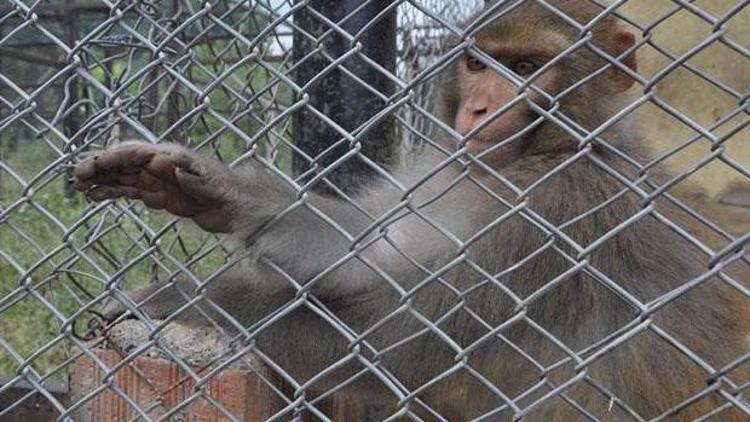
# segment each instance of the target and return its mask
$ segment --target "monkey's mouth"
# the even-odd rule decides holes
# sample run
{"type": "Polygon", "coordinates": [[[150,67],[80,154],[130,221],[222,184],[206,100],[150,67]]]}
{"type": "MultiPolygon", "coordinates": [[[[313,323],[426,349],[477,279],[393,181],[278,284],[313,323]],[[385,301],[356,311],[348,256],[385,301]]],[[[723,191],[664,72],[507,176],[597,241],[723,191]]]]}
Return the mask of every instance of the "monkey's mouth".
{"type": "Polygon", "coordinates": [[[469,139],[466,144],[470,152],[479,155],[490,154],[505,151],[522,140],[525,136],[518,137],[516,136],[507,136],[499,139],[496,137],[474,137],[469,139]]]}
{"type": "Polygon", "coordinates": [[[493,138],[487,138],[475,136],[476,137],[470,138],[467,142],[467,146],[471,147],[472,146],[476,145],[484,147],[491,147],[491,146],[496,144],[497,140],[493,138]]]}
{"type": "Polygon", "coordinates": [[[496,139],[490,138],[476,137],[472,137],[466,141],[465,146],[468,152],[473,155],[478,156],[483,154],[494,147],[497,143],[496,139]]]}
{"type": "Polygon", "coordinates": [[[500,130],[490,131],[490,133],[483,133],[481,131],[468,139],[465,144],[470,152],[474,154],[489,154],[498,151],[503,151],[510,147],[522,142],[537,131],[539,125],[519,125],[500,130]]]}

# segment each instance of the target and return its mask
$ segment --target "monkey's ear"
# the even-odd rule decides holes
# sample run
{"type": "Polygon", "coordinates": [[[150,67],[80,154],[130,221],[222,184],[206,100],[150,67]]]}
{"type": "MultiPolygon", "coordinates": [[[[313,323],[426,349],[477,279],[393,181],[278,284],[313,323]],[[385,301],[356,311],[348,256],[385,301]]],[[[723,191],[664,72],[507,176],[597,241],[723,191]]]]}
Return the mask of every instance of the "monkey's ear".
{"type": "MultiPolygon", "coordinates": [[[[636,37],[632,32],[622,29],[618,29],[613,36],[612,45],[612,55],[617,58],[636,44],[636,37]]],[[[618,69],[609,69],[608,82],[609,88],[613,94],[623,92],[631,87],[635,81],[626,73],[618,69]]],[[[621,63],[635,72],[637,72],[637,62],[635,53],[632,53],[621,59],[621,63]]]]}

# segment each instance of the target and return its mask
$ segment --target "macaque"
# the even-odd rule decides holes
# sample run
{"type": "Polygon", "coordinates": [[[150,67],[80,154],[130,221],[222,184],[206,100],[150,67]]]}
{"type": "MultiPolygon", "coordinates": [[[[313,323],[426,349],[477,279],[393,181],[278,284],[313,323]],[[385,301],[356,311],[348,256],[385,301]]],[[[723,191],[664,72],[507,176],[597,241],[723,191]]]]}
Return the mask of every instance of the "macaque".
{"type": "Polygon", "coordinates": [[[717,261],[664,221],[663,205],[648,197],[650,191],[623,156],[643,157],[643,145],[632,125],[601,126],[628,104],[624,93],[637,80],[636,38],[612,16],[601,17],[602,9],[587,1],[545,1],[562,14],[536,2],[488,6],[494,12],[463,40],[473,40],[443,78],[443,120],[454,128],[453,137],[422,157],[416,165],[392,170],[395,181],[377,181],[353,198],[357,206],[340,198],[307,191],[256,163],[237,170],[176,144],[124,143],[86,157],[74,170],[75,186],[96,201],[125,197],[191,220],[206,231],[228,234],[250,250],[250,259],[202,283],[179,277],[124,294],[116,290],[101,312],[112,321],[129,312],[140,318],[167,319],[199,323],[209,317],[232,330],[245,330],[258,351],[291,376],[294,387],[304,384],[307,399],[352,379],[353,399],[375,404],[391,415],[416,416],[425,420],[634,420],[665,416],[687,421],[714,412],[720,420],[747,419],[750,406],[736,387],[748,381],[735,371],[718,372],[748,352],[748,298],[731,286],[719,270],[725,261],[717,261]]]}

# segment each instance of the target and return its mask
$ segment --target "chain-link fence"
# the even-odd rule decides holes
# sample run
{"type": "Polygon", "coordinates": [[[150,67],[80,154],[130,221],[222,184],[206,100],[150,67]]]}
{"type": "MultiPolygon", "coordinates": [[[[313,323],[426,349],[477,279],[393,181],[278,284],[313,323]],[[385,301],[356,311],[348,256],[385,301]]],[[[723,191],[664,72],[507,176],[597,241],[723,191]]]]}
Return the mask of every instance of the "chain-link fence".
{"type": "Polygon", "coordinates": [[[750,257],[746,252],[750,231],[750,9],[747,0],[686,1],[512,0],[491,2],[434,0],[378,1],[6,0],[0,7],[0,420],[467,420],[750,420],[750,257]]]}

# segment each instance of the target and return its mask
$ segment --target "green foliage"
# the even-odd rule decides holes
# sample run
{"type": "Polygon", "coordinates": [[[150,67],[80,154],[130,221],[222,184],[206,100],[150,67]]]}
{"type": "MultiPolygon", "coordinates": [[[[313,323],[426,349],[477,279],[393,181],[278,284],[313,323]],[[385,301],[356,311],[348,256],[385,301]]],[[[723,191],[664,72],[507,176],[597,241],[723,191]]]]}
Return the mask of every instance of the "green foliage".
{"type": "MultiPolygon", "coordinates": [[[[32,360],[32,367],[44,374],[64,363],[72,345],[62,334],[69,328],[69,321],[81,308],[95,305],[94,299],[104,293],[107,281],[120,271],[124,271],[118,282],[120,287],[127,289],[153,281],[166,279],[179,272],[179,265],[205,253],[200,259],[186,266],[198,277],[206,277],[225,262],[226,253],[218,248],[211,249],[217,240],[187,225],[175,224],[174,218],[162,213],[154,212],[123,202],[92,215],[87,222],[70,231],[79,220],[97,206],[87,203],[80,194],[66,199],[63,175],[58,175],[40,189],[26,196],[27,201],[19,206],[19,199],[24,197],[22,186],[6,176],[0,179],[0,203],[8,215],[0,226],[0,335],[23,359],[48,348],[32,360]]],[[[4,158],[5,163],[15,168],[23,168],[25,159],[32,157],[47,162],[51,160],[50,153],[31,153],[41,147],[30,142],[18,152],[4,158]]],[[[21,363],[7,353],[0,351],[0,374],[7,375],[17,373],[21,363]]],[[[84,314],[78,318],[78,327],[84,326],[88,315],[84,314]]],[[[64,376],[68,368],[61,368],[54,376],[64,376]]]]}
{"type": "MultiPolygon", "coordinates": [[[[228,261],[227,251],[218,245],[218,239],[163,213],[150,211],[138,204],[119,201],[107,207],[89,203],[79,194],[72,194],[63,165],[49,166],[61,157],[63,142],[50,138],[53,147],[20,122],[4,127],[0,135],[0,342],[10,346],[12,353],[0,346],[0,376],[17,374],[26,360],[37,372],[59,378],[66,376],[69,364],[71,322],[74,318],[80,334],[89,316],[80,310],[91,309],[102,302],[113,283],[125,290],[183,273],[183,267],[202,280],[228,261]]],[[[233,65],[253,52],[218,26],[206,32],[198,24],[185,28],[179,39],[190,47],[190,60],[180,60],[180,56],[173,56],[146,72],[140,72],[155,60],[148,49],[135,48],[125,55],[122,50],[89,48],[84,63],[93,80],[82,78],[74,85],[85,104],[78,109],[80,123],[113,105],[100,86],[117,93],[121,109],[159,137],[181,117],[208,103],[209,107],[197,113],[165,137],[165,141],[179,141],[230,163],[253,147],[258,155],[271,156],[269,140],[279,141],[273,134],[253,138],[268,122],[268,103],[290,104],[293,92],[274,78],[272,72],[251,59],[237,67],[233,65]]],[[[222,14],[217,3],[216,15],[223,15],[226,23],[251,39],[270,22],[267,15],[222,14]]],[[[39,99],[49,104],[43,113],[50,120],[62,100],[62,87],[51,86],[39,99]]],[[[14,80],[39,75],[19,61],[4,61],[4,73],[14,80]]],[[[291,166],[291,149],[282,142],[275,147],[275,163],[287,171],[291,166]]],[[[139,137],[135,130],[126,123],[118,126],[121,138],[139,137]]],[[[82,34],[96,27],[94,15],[81,26],[82,34]]],[[[104,147],[112,140],[104,133],[97,140],[97,147],[104,147]]],[[[277,128],[288,139],[289,124],[280,123],[277,128]]],[[[127,35],[115,26],[105,36],[127,35]]],[[[146,38],[148,26],[136,26],[146,38]]],[[[123,20],[136,28],[128,15],[123,20]]],[[[56,129],[66,131],[62,123],[56,129]]]]}
{"type": "MultiPolygon", "coordinates": [[[[193,233],[183,236],[186,229],[174,224],[172,218],[123,203],[112,209],[105,209],[91,217],[87,223],[66,234],[79,219],[96,206],[84,200],[81,195],[65,198],[64,175],[58,175],[38,190],[25,194],[21,185],[4,174],[0,181],[0,203],[7,217],[0,225],[0,302],[0,335],[21,357],[26,358],[50,345],[55,345],[34,358],[31,366],[44,373],[65,361],[71,345],[61,336],[68,321],[83,306],[91,305],[92,298],[103,293],[107,279],[125,267],[130,267],[121,278],[123,287],[132,287],[177,272],[178,268],[169,261],[185,262],[204,249],[207,236],[193,233]],[[131,211],[139,220],[131,218],[115,210],[131,211]],[[148,249],[155,249],[145,260],[142,255],[148,249]],[[153,235],[164,227],[170,227],[160,236],[153,235]]],[[[30,142],[14,154],[4,157],[3,162],[21,173],[28,173],[26,168],[30,157],[43,162],[51,162],[51,154],[45,153],[41,145],[30,142]]],[[[223,262],[223,252],[216,250],[189,268],[200,276],[206,276],[223,262]]],[[[0,352],[0,374],[14,374],[19,368],[19,363],[6,353],[0,352]]]]}

